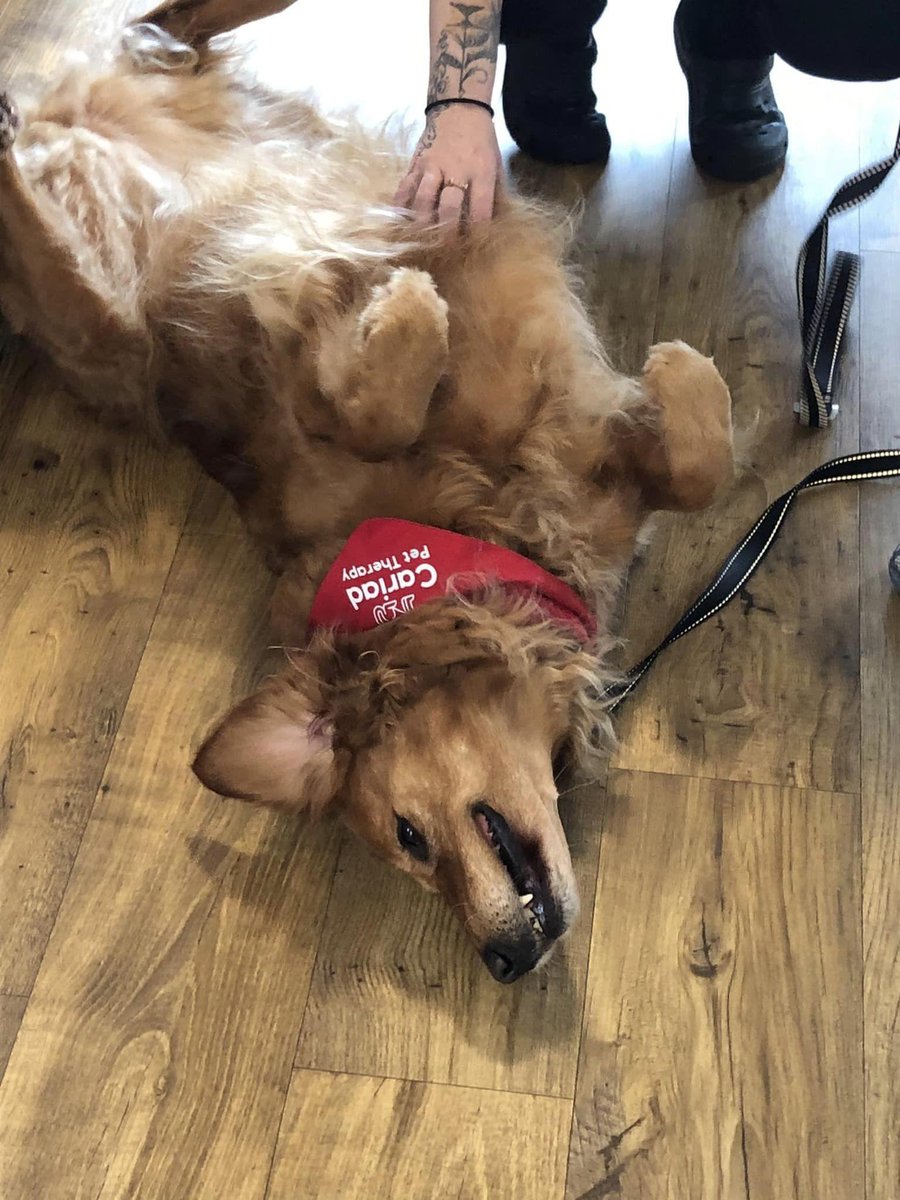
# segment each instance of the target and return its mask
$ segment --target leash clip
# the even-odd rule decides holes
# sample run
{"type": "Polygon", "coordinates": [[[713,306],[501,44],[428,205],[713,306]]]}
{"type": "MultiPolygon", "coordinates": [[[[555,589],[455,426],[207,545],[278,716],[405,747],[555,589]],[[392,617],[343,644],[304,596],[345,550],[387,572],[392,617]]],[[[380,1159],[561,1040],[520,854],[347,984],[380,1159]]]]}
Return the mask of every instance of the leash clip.
{"type": "MultiPolygon", "coordinates": [[[[840,405],[836,403],[827,404],[831,397],[826,397],[826,412],[820,416],[819,423],[814,427],[821,428],[826,427],[832,424],[840,413],[840,405]]],[[[804,407],[800,400],[794,402],[793,407],[793,411],[799,423],[809,426],[813,424],[804,413],[804,407]]]]}

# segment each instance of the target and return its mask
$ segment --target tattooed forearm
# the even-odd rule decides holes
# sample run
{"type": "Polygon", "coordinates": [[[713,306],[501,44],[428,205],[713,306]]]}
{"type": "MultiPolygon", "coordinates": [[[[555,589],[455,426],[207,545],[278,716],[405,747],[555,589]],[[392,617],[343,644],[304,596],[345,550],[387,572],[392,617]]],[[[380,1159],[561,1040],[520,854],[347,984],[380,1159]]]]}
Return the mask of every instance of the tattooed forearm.
{"type": "Polygon", "coordinates": [[[463,97],[473,90],[491,89],[497,56],[500,22],[501,0],[489,0],[481,4],[464,3],[452,0],[450,7],[458,19],[447,24],[440,34],[435,45],[433,63],[428,92],[428,102],[463,97]]]}

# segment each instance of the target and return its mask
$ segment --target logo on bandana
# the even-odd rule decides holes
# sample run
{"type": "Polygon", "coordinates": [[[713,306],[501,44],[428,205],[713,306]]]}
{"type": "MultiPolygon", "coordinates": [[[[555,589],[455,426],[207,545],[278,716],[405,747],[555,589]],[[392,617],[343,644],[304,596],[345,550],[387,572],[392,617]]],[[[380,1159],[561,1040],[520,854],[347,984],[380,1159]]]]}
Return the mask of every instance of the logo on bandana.
{"type": "Polygon", "coordinates": [[[343,567],[341,575],[346,599],[355,613],[360,612],[368,603],[372,603],[371,616],[376,625],[387,623],[412,610],[415,606],[418,593],[433,589],[438,581],[438,572],[430,561],[431,553],[427,544],[397,552],[368,563],[357,563],[343,567]]]}
{"type": "Polygon", "coordinates": [[[413,610],[415,606],[415,595],[411,593],[398,600],[388,600],[384,604],[375,606],[372,611],[372,616],[377,624],[385,624],[395,620],[400,616],[413,610]]]}

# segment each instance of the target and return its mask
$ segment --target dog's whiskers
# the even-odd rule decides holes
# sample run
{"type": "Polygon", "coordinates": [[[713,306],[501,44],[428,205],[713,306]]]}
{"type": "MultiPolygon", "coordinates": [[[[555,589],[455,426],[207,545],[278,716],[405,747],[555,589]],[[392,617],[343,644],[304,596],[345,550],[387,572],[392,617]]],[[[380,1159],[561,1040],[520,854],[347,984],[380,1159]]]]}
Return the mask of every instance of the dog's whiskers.
{"type": "Polygon", "coordinates": [[[557,799],[562,799],[576,791],[591,787],[597,786],[599,782],[599,778],[591,778],[582,782],[575,784],[559,793],[557,799]]]}

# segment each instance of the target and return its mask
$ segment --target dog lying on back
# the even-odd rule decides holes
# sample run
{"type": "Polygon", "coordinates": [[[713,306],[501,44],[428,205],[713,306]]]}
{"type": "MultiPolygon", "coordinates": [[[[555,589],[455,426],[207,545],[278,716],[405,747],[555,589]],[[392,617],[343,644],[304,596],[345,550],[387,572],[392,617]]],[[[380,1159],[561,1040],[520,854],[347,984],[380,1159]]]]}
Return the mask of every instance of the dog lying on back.
{"type": "Polygon", "coordinates": [[[287,667],[229,713],[200,749],[193,767],[204,784],[225,796],[316,814],[332,809],[375,851],[451,903],[495,978],[508,982],[539,964],[577,915],[577,899],[568,850],[556,809],[553,759],[566,748],[583,764],[608,746],[603,662],[613,603],[642,525],[652,509],[701,509],[732,476],[730,397],[712,362],[679,342],[655,347],[637,381],[610,367],[561,266],[559,237],[535,207],[501,196],[496,220],[456,241],[417,225],[387,204],[404,162],[388,142],[327,119],[306,102],[264,92],[208,39],[287,4],[176,0],[126,30],[123,53],[103,71],[77,70],[52,90],[21,127],[11,100],[0,101],[0,306],[12,326],[47,353],[79,399],[110,421],[145,420],[187,446],[205,470],[227,488],[279,579],[273,601],[273,626],[291,651],[287,667]]]}

